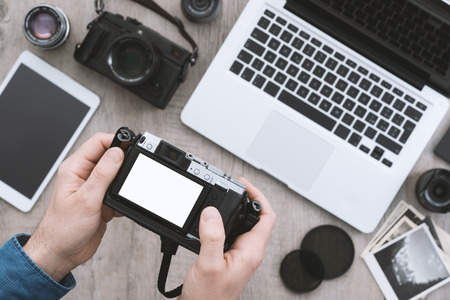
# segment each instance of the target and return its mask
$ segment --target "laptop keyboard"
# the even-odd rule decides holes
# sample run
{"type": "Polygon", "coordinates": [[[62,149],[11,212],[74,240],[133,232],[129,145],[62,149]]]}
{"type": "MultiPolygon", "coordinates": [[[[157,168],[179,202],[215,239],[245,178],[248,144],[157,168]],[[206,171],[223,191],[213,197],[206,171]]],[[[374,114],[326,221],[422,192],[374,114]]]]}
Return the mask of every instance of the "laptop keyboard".
{"type": "Polygon", "coordinates": [[[374,34],[409,56],[442,75],[445,76],[449,69],[450,59],[450,49],[449,45],[450,37],[450,25],[433,16],[412,2],[405,0],[321,0],[316,3],[321,3],[330,8],[338,14],[359,27],[363,27],[369,34],[374,34]]]}
{"type": "Polygon", "coordinates": [[[270,10],[266,10],[259,20],[229,70],[321,126],[386,166],[391,167],[428,107],[381,76],[373,73],[325,43],[318,38],[290,23],[270,10]]]}

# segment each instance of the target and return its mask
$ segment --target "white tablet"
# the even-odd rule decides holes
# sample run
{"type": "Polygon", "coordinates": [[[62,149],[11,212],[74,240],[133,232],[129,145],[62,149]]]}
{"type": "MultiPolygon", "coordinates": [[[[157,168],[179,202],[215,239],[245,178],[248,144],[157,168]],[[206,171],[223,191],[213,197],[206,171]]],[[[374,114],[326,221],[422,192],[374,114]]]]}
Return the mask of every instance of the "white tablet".
{"type": "Polygon", "coordinates": [[[20,56],[0,86],[0,197],[25,213],[31,209],[49,181],[100,103],[98,96],[30,52],[25,51],[20,56]]]}

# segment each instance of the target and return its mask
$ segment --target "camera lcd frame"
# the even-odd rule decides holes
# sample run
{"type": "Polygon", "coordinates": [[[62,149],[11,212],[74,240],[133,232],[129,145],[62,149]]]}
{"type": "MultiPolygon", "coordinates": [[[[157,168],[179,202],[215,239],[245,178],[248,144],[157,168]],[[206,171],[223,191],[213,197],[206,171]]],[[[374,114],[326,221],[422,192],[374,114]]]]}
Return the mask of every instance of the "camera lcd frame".
{"type": "Polygon", "coordinates": [[[112,143],[111,147],[119,146],[125,153],[125,159],[116,177],[110,186],[104,198],[104,203],[146,228],[196,253],[200,251],[199,228],[199,219],[204,206],[215,206],[221,214],[224,225],[226,238],[224,249],[226,251],[238,235],[250,230],[259,220],[259,214],[262,208],[260,202],[249,200],[245,184],[233,178],[221,170],[161,139],[147,132],[137,135],[127,128],[123,127],[118,130],[112,143]]]}

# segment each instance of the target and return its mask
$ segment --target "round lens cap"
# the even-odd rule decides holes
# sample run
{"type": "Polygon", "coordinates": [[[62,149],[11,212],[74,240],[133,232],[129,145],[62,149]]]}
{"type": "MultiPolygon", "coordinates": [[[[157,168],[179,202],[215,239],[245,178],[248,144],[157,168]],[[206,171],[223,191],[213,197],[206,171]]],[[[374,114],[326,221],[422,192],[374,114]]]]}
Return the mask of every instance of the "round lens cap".
{"type": "Polygon", "coordinates": [[[283,282],[288,288],[296,292],[308,292],[313,290],[321,284],[324,270],[323,265],[319,257],[313,252],[306,250],[295,250],[286,255],[282,262],[280,269],[280,274],[283,282]],[[314,269],[314,272],[309,271],[314,269]]]}
{"type": "MultiPolygon", "coordinates": [[[[323,279],[330,279],[335,278],[345,273],[350,267],[354,258],[354,245],[349,235],[344,231],[336,226],[328,225],[324,225],[312,229],[305,236],[301,244],[301,249],[310,251],[317,255],[320,260],[323,264],[324,273],[323,275],[323,279]]],[[[314,270],[310,268],[309,272],[314,272],[314,270]]]]}

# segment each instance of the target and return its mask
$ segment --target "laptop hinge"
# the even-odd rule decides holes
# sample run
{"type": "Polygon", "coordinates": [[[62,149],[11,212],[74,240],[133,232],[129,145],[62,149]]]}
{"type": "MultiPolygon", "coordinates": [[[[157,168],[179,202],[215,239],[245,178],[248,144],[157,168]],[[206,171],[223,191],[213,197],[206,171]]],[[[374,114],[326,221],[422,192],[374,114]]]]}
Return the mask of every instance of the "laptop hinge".
{"type": "Polygon", "coordinates": [[[348,23],[338,18],[331,13],[313,3],[318,0],[311,1],[305,0],[288,0],[284,8],[300,17],[354,50],[397,76],[421,91],[429,78],[429,74],[416,65],[377,41],[371,38],[348,23]]]}

